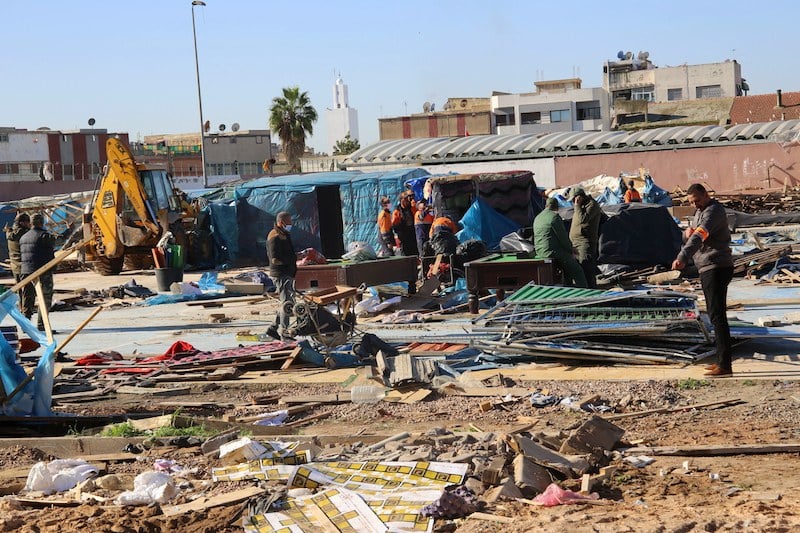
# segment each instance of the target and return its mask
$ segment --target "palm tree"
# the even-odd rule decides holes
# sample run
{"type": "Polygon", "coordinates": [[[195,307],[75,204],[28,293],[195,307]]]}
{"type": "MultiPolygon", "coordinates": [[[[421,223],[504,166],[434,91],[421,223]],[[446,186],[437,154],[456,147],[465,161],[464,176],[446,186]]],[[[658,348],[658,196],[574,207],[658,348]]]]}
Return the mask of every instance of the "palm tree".
{"type": "Polygon", "coordinates": [[[311,105],[307,92],[300,92],[299,86],[282,88],[283,96],[273,98],[270,110],[269,125],[271,130],[277,134],[281,141],[283,151],[290,166],[294,171],[299,170],[299,160],[305,150],[305,136],[313,134],[313,124],[318,120],[317,112],[311,105]]]}

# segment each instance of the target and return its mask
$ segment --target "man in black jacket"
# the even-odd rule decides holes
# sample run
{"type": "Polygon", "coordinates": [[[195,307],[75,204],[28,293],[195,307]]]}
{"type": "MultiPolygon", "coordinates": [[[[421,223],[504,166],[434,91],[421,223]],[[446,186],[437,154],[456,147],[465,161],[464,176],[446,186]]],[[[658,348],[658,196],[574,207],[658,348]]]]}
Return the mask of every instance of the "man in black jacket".
{"type": "Polygon", "coordinates": [[[675,270],[682,270],[692,257],[699,272],[702,289],[705,297],[707,312],[714,328],[717,362],[706,368],[706,376],[723,376],[732,374],[730,331],[727,316],[727,288],[732,279],[734,267],[730,245],[731,237],[724,207],[717,201],[712,199],[702,184],[694,183],[687,189],[688,200],[697,209],[691,226],[685,233],[686,242],[671,266],[675,270]]]}
{"type": "MultiPolygon", "coordinates": [[[[54,258],[54,237],[44,227],[44,216],[38,213],[31,217],[32,228],[23,235],[19,241],[21,261],[20,273],[23,278],[35,272],[54,258]]],[[[53,277],[52,268],[39,276],[38,280],[25,285],[22,290],[22,312],[29,320],[34,312],[36,296],[34,283],[39,282],[42,288],[45,309],[49,311],[52,303],[53,289],[53,277]]],[[[40,309],[38,313],[38,330],[44,331],[43,315],[40,309]]]]}
{"type": "Polygon", "coordinates": [[[269,275],[275,284],[279,297],[279,309],[276,315],[275,324],[267,329],[268,334],[276,338],[285,338],[289,337],[287,330],[289,326],[289,320],[294,304],[294,277],[297,271],[296,254],[291,239],[290,233],[292,226],[292,215],[287,212],[279,212],[274,227],[267,236],[267,252],[269,260],[269,275]]]}

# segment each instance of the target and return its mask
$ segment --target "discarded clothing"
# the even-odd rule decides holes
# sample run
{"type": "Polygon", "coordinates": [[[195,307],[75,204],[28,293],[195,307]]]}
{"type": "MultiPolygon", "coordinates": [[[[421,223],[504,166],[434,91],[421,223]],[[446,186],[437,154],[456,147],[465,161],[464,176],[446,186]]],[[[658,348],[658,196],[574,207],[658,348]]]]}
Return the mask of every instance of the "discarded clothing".
{"type": "Polygon", "coordinates": [[[547,507],[565,504],[579,503],[586,500],[598,500],[599,496],[596,492],[589,495],[584,495],[568,490],[563,489],[555,483],[551,483],[544,491],[533,499],[533,501],[547,507]]]}

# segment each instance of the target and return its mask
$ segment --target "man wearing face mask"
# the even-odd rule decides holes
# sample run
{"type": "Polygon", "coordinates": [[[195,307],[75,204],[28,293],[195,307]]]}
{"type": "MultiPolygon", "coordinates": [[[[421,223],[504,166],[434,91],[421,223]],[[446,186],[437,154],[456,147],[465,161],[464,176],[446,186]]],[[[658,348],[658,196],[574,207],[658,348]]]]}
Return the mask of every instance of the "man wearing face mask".
{"type": "Polygon", "coordinates": [[[279,212],[274,227],[267,237],[267,252],[269,260],[269,275],[275,283],[279,298],[279,306],[274,325],[267,328],[267,334],[277,339],[285,339],[291,336],[287,332],[289,325],[289,320],[294,304],[295,281],[294,277],[297,271],[296,254],[291,239],[290,232],[292,228],[292,215],[287,212],[279,212]]]}

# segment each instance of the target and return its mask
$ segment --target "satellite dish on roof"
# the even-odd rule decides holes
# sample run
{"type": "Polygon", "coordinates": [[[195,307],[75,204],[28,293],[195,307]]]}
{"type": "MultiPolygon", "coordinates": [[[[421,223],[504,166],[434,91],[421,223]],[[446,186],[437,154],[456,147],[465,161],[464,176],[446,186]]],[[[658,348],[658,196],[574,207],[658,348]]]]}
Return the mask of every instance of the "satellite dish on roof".
{"type": "Polygon", "coordinates": [[[231,131],[236,132],[238,132],[240,128],[240,124],[235,122],[231,127],[231,131]]]}
{"type": "Polygon", "coordinates": [[[224,124],[220,124],[219,126],[219,130],[220,132],[224,132],[226,128],[226,125],[224,124]]]}
{"type": "Polygon", "coordinates": [[[423,104],[423,112],[426,113],[430,112],[431,108],[431,103],[427,101],[423,104]]]}
{"type": "Polygon", "coordinates": [[[625,55],[624,51],[620,50],[617,54],[617,58],[621,60],[624,59],[625,55]]]}
{"type": "Polygon", "coordinates": [[[633,55],[632,52],[628,51],[625,55],[625,59],[628,60],[632,59],[633,55]]]}
{"type": "Polygon", "coordinates": [[[89,118],[88,121],[88,125],[90,126],[94,126],[96,122],[94,118],[89,118]]]}

